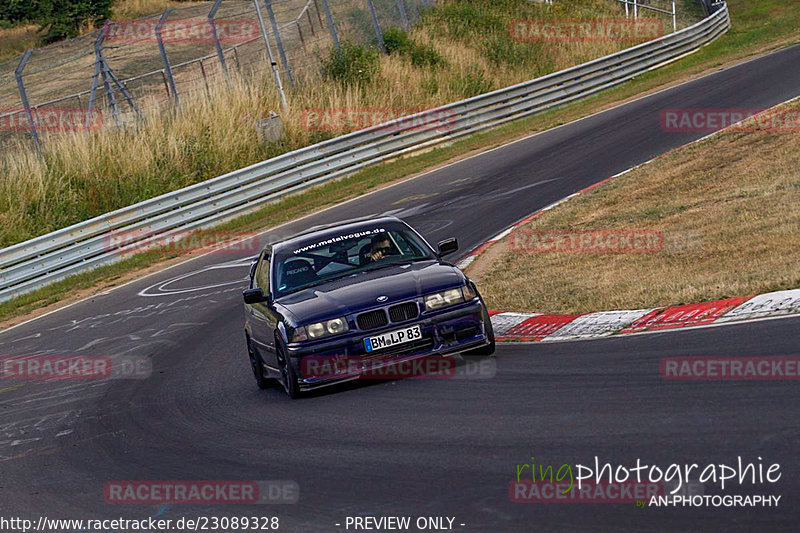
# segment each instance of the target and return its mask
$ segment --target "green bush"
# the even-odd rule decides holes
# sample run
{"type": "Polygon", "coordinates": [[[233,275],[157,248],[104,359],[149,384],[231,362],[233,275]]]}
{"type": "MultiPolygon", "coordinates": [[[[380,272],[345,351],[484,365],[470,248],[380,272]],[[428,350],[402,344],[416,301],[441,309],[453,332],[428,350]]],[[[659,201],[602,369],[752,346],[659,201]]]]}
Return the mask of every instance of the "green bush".
{"type": "Polygon", "coordinates": [[[384,33],[384,45],[389,55],[396,53],[408,57],[414,66],[423,67],[434,67],[442,65],[446,63],[443,57],[430,45],[418,43],[411,39],[407,32],[397,28],[391,28],[384,33]]]}
{"type": "Polygon", "coordinates": [[[493,82],[487,78],[483,71],[478,68],[473,68],[462,75],[454,76],[450,81],[450,87],[455,92],[466,98],[489,92],[495,89],[493,82]]]}
{"type": "Polygon", "coordinates": [[[385,47],[388,54],[398,53],[403,54],[408,54],[413,47],[413,43],[406,31],[396,28],[391,28],[383,32],[384,42],[385,47]]]}
{"type": "Polygon", "coordinates": [[[43,41],[48,43],[75,36],[79,34],[81,29],[86,26],[96,26],[102,23],[111,16],[111,10],[112,0],[4,0],[0,5],[0,23],[7,25],[26,23],[37,23],[46,31],[43,41]]]}
{"type": "Polygon", "coordinates": [[[323,74],[327,77],[340,83],[345,86],[360,84],[364,85],[372,82],[379,70],[379,53],[372,48],[343,41],[340,48],[333,48],[328,57],[321,59],[323,74]]]}

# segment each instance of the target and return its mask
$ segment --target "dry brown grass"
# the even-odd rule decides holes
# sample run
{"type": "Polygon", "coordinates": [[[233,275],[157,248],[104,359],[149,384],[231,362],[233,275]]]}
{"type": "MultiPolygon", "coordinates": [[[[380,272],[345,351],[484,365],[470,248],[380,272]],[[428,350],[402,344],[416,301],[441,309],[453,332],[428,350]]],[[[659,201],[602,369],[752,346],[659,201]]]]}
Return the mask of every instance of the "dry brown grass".
{"type": "MultiPolygon", "coordinates": [[[[740,296],[800,287],[800,133],[756,132],[729,132],[646,165],[540,215],[523,229],[645,229],[660,230],[664,236],[664,251],[644,254],[522,253],[511,251],[508,237],[479,259],[470,270],[480,272],[479,284],[490,308],[519,311],[577,312],[650,307],[740,296]]],[[[787,107],[797,113],[800,109],[796,101],[787,107]]]]}
{"type": "MultiPolygon", "coordinates": [[[[5,246],[218,175],[355,128],[349,127],[323,132],[304,130],[302,115],[309,108],[391,109],[394,114],[407,114],[423,108],[433,107],[518,82],[629,46],[630,42],[556,44],[542,47],[536,55],[547,68],[541,71],[531,70],[531,53],[526,44],[506,61],[489,59],[482,51],[484,44],[472,37],[453,36],[441,31],[441,22],[423,25],[411,35],[416,42],[432,44],[447,63],[436,67],[413,65],[407,57],[395,55],[380,57],[380,75],[368,86],[344,86],[323,77],[317,70],[306,70],[297,89],[288,93],[290,111],[282,115],[288,134],[279,144],[259,145],[254,125],[256,120],[282,108],[270,74],[265,72],[253,78],[236,76],[231,87],[213,85],[208,99],[201,84],[193,92],[183,89],[180,113],[151,111],[140,124],[123,129],[107,128],[98,133],[45,135],[43,157],[39,160],[29,148],[9,149],[0,157],[0,246],[5,246]]],[[[620,7],[608,0],[593,0],[593,16],[620,14],[620,7]]],[[[142,1],[123,4],[129,17],[136,9],[151,10],[164,5],[142,1]]],[[[504,29],[494,39],[509,38],[504,29]]],[[[147,109],[147,103],[139,100],[140,108],[147,109]]]]}
{"type": "Polygon", "coordinates": [[[172,0],[116,0],[113,5],[112,16],[112,20],[128,20],[161,12],[168,8],[174,8],[185,7],[192,2],[172,0]]]}
{"type": "Polygon", "coordinates": [[[41,37],[38,26],[34,25],[25,25],[4,29],[0,29],[0,61],[4,61],[23,53],[36,45],[41,37]]]}

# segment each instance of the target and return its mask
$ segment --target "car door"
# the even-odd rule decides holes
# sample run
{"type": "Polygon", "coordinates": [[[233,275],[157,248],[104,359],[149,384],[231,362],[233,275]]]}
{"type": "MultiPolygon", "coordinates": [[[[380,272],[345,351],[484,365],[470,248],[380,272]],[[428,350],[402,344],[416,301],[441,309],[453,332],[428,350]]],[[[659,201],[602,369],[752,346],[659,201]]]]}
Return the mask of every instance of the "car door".
{"type": "MultiPolygon", "coordinates": [[[[278,317],[272,305],[271,296],[267,301],[250,305],[250,318],[252,325],[253,340],[264,362],[273,369],[277,369],[277,363],[275,355],[275,333],[278,317]]],[[[260,288],[266,296],[270,294],[270,256],[265,251],[259,259],[253,280],[253,288],[260,288]]]]}

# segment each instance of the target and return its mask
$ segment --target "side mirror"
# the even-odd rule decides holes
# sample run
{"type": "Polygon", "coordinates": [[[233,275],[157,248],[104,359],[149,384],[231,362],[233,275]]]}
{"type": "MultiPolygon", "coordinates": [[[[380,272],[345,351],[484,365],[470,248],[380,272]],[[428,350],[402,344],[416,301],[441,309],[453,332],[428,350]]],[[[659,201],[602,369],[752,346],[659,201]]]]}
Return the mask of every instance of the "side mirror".
{"type": "Polygon", "coordinates": [[[443,256],[448,255],[457,251],[459,247],[458,242],[456,238],[449,238],[438,243],[438,253],[440,257],[443,256]]]}
{"type": "Polygon", "coordinates": [[[256,304],[265,302],[268,300],[268,296],[264,294],[261,288],[257,288],[253,289],[243,290],[243,299],[246,304],[256,304]]]}

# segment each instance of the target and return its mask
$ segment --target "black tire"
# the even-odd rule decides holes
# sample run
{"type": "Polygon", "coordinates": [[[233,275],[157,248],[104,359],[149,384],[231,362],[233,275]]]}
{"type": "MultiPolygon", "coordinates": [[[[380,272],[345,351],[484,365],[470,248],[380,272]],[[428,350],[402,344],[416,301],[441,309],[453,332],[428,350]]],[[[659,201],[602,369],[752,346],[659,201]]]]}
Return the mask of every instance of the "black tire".
{"type": "Polygon", "coordinates": [[[495,340],[492,323],[486,307],[483,306],[482,312],[484,323],[486,326],[486,332],[490,342],[484,346],[464,352],[463,355],[478,356],[493,356],[495,352],[495,340]]]}
{"type": "Polygon", "coordinates": [[[274,380],[264,377],[263,363],[262,359],[253,348],[250,338],[246,334],[246,339],[248,354],[254,376],[259,389],[266,389],[272,386],[274,380]]]}
{"type": "Polygon", "coordinates": [[[287,356],[285,347],[279,338],[277,338],[275,343],[277,359],[279,364],[284,388],[290,399],[297,399],[301,394],[299,383],[295,372],[287,356]]]}

